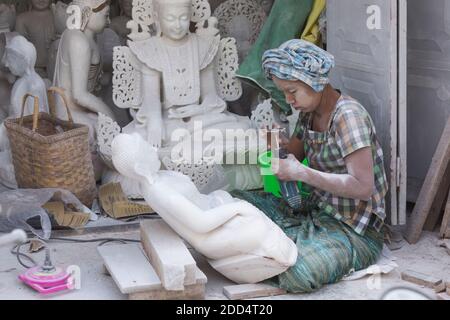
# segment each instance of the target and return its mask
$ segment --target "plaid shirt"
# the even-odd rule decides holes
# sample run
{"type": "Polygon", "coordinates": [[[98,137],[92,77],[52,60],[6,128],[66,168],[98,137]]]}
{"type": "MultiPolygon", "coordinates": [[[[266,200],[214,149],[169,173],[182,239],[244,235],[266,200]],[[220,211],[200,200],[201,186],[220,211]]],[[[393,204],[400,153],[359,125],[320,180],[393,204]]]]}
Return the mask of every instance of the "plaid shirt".
{"type": "Polygon", "coordinates": [[[294,134],[303,141],[305,146],[305,153],[311,168],[324,172],[338,174],[348,174],[344,158],[354,152],[362,148],[371,147],[373,156],[373,165],[375,185],[371,199],[366,201],[335,196],[328,192],[312,187],[311,200],[317,204],[318,208],[350,226],[359,234],[364,235],[367,226],[372,226],[379,231],[383,225],[385,217],[385,206],[384,197],[387,192],[388,186],[383,161],[383,153],[376,136],[375,128],[369,114],[360,103],[349,97],[341,96],[331,117],[328,131],[323,133],[310,130],[312,122],[312,113],[301,113],[294,134]]]}

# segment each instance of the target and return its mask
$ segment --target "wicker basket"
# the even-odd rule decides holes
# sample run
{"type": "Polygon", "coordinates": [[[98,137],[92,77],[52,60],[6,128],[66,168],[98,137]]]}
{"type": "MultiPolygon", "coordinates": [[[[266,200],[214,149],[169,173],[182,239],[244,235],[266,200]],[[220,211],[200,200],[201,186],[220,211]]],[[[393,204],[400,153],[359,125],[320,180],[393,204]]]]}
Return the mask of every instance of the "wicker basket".
{"type": "Polygon", "coordinates": [[[20,188],[61,188],[71,191],[83,204],[90,207],[97,195],[96,183],[89,145],[89,130],[86,126],[74,123],[64,93],[62,89],[53,87],[48,90],[50,110],[55,110],[53,95],[55,93],[59,94],[64,102],[68,115],[68,121],[61,120],[50,114],[39,112],[39,98],[28,94],[23,97],[21,118],[4,120],[10,142],[16,180],[20,188]],[[30,97],[34,98],[34,110],[33,115],[23,117],[26,100],[30,97]]]}

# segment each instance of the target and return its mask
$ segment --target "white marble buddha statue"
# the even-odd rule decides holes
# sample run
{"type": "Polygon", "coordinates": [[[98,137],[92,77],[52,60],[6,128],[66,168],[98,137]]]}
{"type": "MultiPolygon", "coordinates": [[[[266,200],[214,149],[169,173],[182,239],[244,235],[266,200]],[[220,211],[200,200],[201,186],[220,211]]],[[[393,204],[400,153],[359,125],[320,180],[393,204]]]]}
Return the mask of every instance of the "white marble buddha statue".
{"type": "Polygon", "coordinates": [[[215,64],[215,59],[219,49],[220,41],[218,37],[210,35],[200,35],[189,31],[192,4],[192,0],[155,0],[153,4],[157,17],[157,25],[158,35],[143,41],[133,41],[129,42],[130,49],[143,64],[142,76],[143,102],[132,123],[124,128],[124,132],[138,132],[148,141],[155,146],[171,146],[171,136],[174,130],[184,128],[193,133],[195,122],[201,122],[204,129],[211,127],[221,130],[231,129],[249,129],[251,125],[249,119],[226,112],[227,104],[218,94],[215,64]]]}
{"type": "MultiPolygon", "coordinates": [[[[228,112],[224,96],[238,98],[240,88],[235,89],[232,77],[233,70],[226,69],[238,64],[237,50],[226,46],[233,43],[233,39],[221,39],[216,34],[218,30],[211,22],[218,21],[205,14],[208,26],[200,27],[204,22],[192,19],[202,14],[194,12],[192,0],[154,0],[151,4],[155,25],[148,28],[156,30],[156,35],[150,34],[146,35],[131,33],[128,47],[117,48],[121,56],[116,55],[115,88],[114,94],[119,101],[139,101],[136,105],[118,104],[121,108],[131,108],[134,120],[121,130],[125,133],[139,133],[147,142],[156,147],[166,169],[182,171],[192,177],[202,176],[202,169],[197,169],[198,160],[210,156],[209,151],[214,145],[222,143],[223,149],[212,156],[219,162],[238,155],[247,155],[249,151],[257,149],[255,139],[249,143],[247,137],[240,139],[226,134],[230,132],[245,132],[253,127],[249,118],[228,112]],[[188,152],[175,150],[178,145],[185,143],[200,146],[201,154],[196,153],[193,146],[188,152]],[[207,129],[219,133],[221,141],[202,139],[207,129]],[[182,168],[174,162],[173,153],[191,163],[182,168]],[[124,73],[133,61],[138,61],[134,73],[124,73]],[[197,33],[190,32],[189,27],[192,22],[197,23],[197,33]],[[227,60],[225,52],[233,59],[227,60]],[[225,69],[230,72],[220,74],[225,69]],[[183,131],[183,137],[178,136],[183,131]]],[[[224,161],[217,174],[226,177],[220,187],[231,189],[254,189],[261,186],[261,177],[257,166],[239,165],[224,161]]],[[[103,177],[103,183],[120,182],[126,194],[133,196],[138,195],[139,191],[133,183],[113,170],[108,170],[103,177]]],[[[112,141],[108,133],[120,131],[105,121],[98,126],[104,141],[112,141]]],[[[103,144],[98,147],[109,152],[110,146],[103,144]]]]}
{"type": "MultiPolygon", "coordinates": [[[[68,28],[63,33],[60,40],[56,61],[53,85],[64,89],[74,121],[89,126],[91,152],[93,156],[94,166],[97,178],[101,177],[102,163],[96,156],[95,127],[99,112],[114,119],[114,114],[108,105],[95,95],[100,90],[100,81],[102,70],[101,54],[96,41],[96,35],[103,31],[109,19],[109,0],[74,0],[68,9],[70,13],[67,23],[68,28]]],[[[64,119],[67,115],[61,99],[57,99],[58,103],[57,112],[58,117],[64,119]]]]}
{"type": "Polygon", "coordinates": [[[22,13],[17,16],[15,31],[16,31],[28,39],[36,47],[37,53],[36,69],[41,76],[45,78],[49,77],[47,73],[48,53],[51,44],[55,37],[55,30],[53,13],[51,9],[51,0],[29,0],[31,6],[31,10],[22,13]]]}
{"type": "Polygon", "coordinates": [[[132,135],[121,134],[116,137],[112,144],[112,157],[114,165],[120,173],[134,180],[141,185],[143,195],[147,203],[156,210],[163,220],[168,224],[197,251],[207,257],[211,266],[228,278],[238,283],[256,283],[273,277],[285,271],[296,263],[298,253],[297,248],[293,241],[287,237],[281,229],[262,212],[250,203],[233,198],[229,193],[220,190],[209,194],[201,194],[189,178],[178,172],[166,171],[160,171],[160,164],[156,149],[143,140],[137,133],[132,135]]]}

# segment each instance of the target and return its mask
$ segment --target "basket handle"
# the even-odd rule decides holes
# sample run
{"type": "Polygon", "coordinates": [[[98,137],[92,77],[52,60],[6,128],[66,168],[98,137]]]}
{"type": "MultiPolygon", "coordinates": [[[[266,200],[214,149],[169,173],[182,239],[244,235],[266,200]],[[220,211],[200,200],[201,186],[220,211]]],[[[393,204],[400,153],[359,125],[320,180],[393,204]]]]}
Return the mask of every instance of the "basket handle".
{"type": "Polygon", "coordinates": [[[69,107],[68,101],[63,89],[58,87],[52,87],[48,89],[47,93],[49,105],[50,112],[52,116],[56,117],[55,107],[56,109],[55,101],[53,97],[54,93],[58,94],[63,100],[67,113],[68,117],[68,121],[72,127],[74,123],[69,107]]]}
{"type": "Polygon", "coordinates": [[[23,126],[23,120],[25,108],[26,100],[27,102],[28,97],[33,97],[34,101],[33,114],[33,120],[32,131],[36,131],[38,125],[39,111],[39,98],[29,93],[28,93],[23,96],[22,101],[22,108],[19,123],[20,126],[23,126]]]}

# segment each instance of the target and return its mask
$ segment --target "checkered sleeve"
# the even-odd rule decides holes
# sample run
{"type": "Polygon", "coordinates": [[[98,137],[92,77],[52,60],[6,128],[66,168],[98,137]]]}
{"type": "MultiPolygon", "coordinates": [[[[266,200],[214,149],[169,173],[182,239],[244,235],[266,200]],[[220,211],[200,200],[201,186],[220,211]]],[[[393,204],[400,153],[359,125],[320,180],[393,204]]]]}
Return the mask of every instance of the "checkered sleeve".
{"type": "Polygon", "coordinates": [[[358,150],[367,147],[371,147],[372,143],[372,125],[368,114],[362,110],[352,106],[348,108],[342,108],[342,112],[335,118],[335,124],[336,142],[344,158],[358,150]]]}

